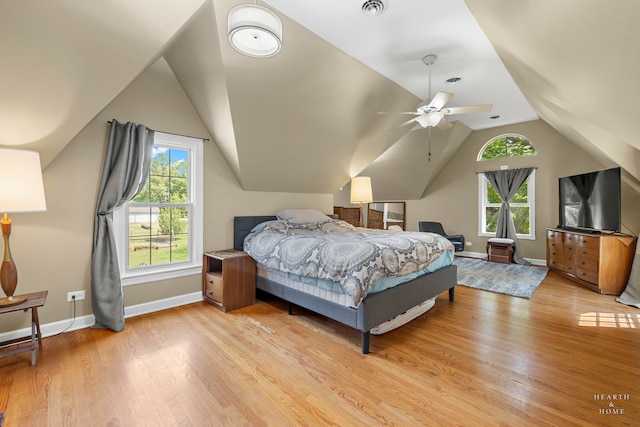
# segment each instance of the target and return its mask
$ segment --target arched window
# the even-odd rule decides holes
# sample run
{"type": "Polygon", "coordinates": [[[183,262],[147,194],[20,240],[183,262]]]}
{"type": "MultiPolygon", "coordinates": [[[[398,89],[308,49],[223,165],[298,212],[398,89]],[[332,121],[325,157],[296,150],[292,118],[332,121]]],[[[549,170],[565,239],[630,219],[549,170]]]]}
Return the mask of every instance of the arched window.
{"type": "MultiPolygon", "coordinates": [[[[518,192],[509,202],[518,238],[535,239],[535,169],[520,188],[518,192]]],[[[488,141],[479,152],[476,160],[480,161],[537,155],[536,151],[528,138],[517,134],[503,134],[488,141]]],[[[497,214],[503,201],[483,173],[478,173],[478,180],[479,214],[478,229],[479,236],[494,237],[496,232],[497,214]]]]}
{"type": "Polygon", "coordinates": [[[537,154],[535,149],[527,137],[517,134],[505,134],[496,137],[490,140],[483,146],[478,155],[477,161],[505,158],[528,156],[537,154]]]}

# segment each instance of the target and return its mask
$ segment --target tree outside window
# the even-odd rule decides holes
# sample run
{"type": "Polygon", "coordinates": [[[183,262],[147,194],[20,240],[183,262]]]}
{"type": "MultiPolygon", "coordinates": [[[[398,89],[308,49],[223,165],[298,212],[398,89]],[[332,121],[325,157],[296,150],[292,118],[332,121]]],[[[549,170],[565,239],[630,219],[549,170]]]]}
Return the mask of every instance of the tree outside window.
{"type": "Polygon", "coordinates": [[[521,135],[515,134],[505,134],[492,139],[484,145],[479,154],[477,161],[505,158],[528,156],[537,154],[535,149],[527,138],[521,135]]]}
{"type": "Polygon", "coordinates": [[[169,148],[155,145],[148,179],[144,187],[129,204],[129,268],[169,263],[189,260],[189,212],[190,206],[188,202],[189,178],[189,154],[187,150],[169,148]]]}

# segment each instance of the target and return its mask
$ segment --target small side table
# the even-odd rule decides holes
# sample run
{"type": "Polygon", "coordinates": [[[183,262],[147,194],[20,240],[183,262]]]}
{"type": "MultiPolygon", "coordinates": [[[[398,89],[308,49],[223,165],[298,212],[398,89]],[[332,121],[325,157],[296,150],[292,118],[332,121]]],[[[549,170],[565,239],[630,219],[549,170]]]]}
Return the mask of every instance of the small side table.
{"type": "Polygon", "coordinates": [[[244,252],[229,249],[204,253],[203,260],[203,292],[204,300],[225,312],[250,305],[255,304],[256,300],[256,264],[254,259],[244,252]]]}
{"type": "Polygon", "coordinates": [[[514,247],[514,240],[506,238],[492,238],[488,240],[486,248],[489,262],[493,262],[504,263],[508,264],[513,263],[514,247]]]}
{"type": "Polygon", "coordinates": [[[4,357],[15,354],[28,351],[32,351],[31,361],[31,365],[35,365],[36,359],[36,338],[38,343],[39,348],[42,349],[42,339],[38,315],[37,308],[44,306],[48,294],[48,290],[39,292],[21,295],[27,297],[26,301],[20,304],[0,308],[0,315],[6,313],[22,310],[26,312],[30,309],[32,318],[31,327],[32,331],[31,336],[27,336],[6,341],[0,343],[0,357],[4,357]],[[30,343],[27,345],[18,345],[26,342],[30,343]]]}

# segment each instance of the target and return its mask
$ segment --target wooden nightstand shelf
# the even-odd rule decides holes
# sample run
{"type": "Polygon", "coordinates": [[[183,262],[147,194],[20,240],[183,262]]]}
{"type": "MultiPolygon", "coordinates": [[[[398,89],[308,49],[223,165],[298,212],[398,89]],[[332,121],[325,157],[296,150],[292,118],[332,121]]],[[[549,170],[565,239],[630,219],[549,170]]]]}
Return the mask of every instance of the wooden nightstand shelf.
{"type": "Polygon", "coordinates": [[[205,252],[203,259],[203,292],[204,300],[225,312],[246,306],[254,304],[256,297],[256,265],[254,260],[244,252],[232,250],[205,252]]]}

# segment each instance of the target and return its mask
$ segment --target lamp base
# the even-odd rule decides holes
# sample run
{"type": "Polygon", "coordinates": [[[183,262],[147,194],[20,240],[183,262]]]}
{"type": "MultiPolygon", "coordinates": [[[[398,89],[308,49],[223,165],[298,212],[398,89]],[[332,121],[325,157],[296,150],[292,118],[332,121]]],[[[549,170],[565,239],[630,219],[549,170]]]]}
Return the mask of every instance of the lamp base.
{"type": "Polygon", "coordinates": [[[23,303],[27,300],[27,296],[19,296],[17,297],[8,297],[0,299],[0,308],[5,307],[16,305],[23,303]]]}

